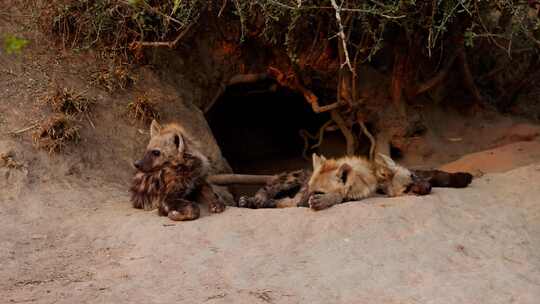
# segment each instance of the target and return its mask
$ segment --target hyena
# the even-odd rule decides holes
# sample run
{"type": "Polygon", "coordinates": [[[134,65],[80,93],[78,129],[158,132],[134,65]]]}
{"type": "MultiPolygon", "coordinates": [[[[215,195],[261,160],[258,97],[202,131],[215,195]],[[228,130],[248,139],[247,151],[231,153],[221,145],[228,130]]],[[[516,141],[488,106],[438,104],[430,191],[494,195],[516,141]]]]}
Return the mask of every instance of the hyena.
{"type": "Polygon", "coordinates": [[[282,174],[273,179],[253,197],[242,197],[239,202],[239,207],[258,208],[269,208],[299,206],[309,207],[315,210],[321,210],[343,202],[358,200],[374,195],[378,191],[392,197],[411,192],[420,195],[430,194],[432,187],[452,187],[459,188],[466,187],[472,180],[472,176],[468,173],[449,173],[437,170],[421,171],[411,171],[397,164],[390,158],[382,154],[377,154],[374,161],[369,161],[362,157],[357,156],[329,159],[313,154],[313,173],[302,171],[282,174]]]}
{"type": "Polygon", "coordinates": [[[206,181],[210,167],[209,160],[200,152],[197,142],[188,136],[181,126],[174,124],[169,124],[162,127],[155,120],[151,122],[150,131],[151,137],[145,153],[142,159],[136,161],[134,165],[137,170],[131,189],[131,200],[134,208],[149,210],[158,209],[159,215],[167,216],[172,220],[194,220],[200,216],[200,210],[197,203],[207,203],[211,213],[218,213],[225,210],[225,204],[206,181]]]}

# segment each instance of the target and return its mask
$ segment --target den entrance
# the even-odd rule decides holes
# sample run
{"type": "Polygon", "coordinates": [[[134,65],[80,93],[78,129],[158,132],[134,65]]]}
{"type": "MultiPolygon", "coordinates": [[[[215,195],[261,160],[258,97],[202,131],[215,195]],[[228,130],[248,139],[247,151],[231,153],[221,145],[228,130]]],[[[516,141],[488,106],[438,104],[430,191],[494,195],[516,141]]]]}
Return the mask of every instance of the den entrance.
{"type": "MultiPolygon", "coordinates": [[[[309,167],[311,163],[311,152],[322,153],[327,156],[336,156],[343,155],[345,148],[344,140],[340,132],[326,132],[323,143],[316,149],[306,149],[305,144],[306,132],[316,136],[322,125],[331,118],[327,113],[315,114],[302,95],[277,85],[271,81],[262,81],[257,83],[245,84],[238,84],[229,86],[207,114],[207,119],[224,156],[228,161],[235,173],[250,174],[273,174],[285,171],[309,167]]],[[[310,147],[317,143],[318,139],[309,139],[308,143],[310,147]]]]}

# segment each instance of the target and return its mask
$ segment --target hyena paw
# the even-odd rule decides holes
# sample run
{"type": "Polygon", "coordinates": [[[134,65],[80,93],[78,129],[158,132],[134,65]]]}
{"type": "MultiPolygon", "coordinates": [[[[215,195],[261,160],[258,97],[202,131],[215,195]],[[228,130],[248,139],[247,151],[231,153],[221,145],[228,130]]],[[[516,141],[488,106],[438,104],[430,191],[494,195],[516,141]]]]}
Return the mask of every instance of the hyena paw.
{"type": "Polygon", "coordinates": [[[198,206],[194,205],[188,205],[183,207],[178,210],[173,210],[169,211],[167,215],[169,219],[173,220],[174,221],[185,221],[194,220],[200,217],[200,210],[198,206]]]}
{"type": "Polygon", "coordinates": [[[214,213],[220,213],[224,211],[225,211],[226,207],[224,203],[221,201],[216,201],[214,202],[209,204],[209,212],[214,213]]]}
{"type": "Polygon", "coordinates": [[[316,210],[316,211],[325,209],[329,207],[328,201],[324,195],[319,194],[315,194],[310,197],[308,202],[311,209],[316,210]]]}
{"type": "Polygon", "coordinates": [[[251,197],[243,196],[239,199],[238,203],[238,207],[241,208],[247,208],[256,209],[260,207],[260,205],[255,198],[251,197]]]}
{"type": "Polygon", "coordinates": [[[413,184],[410,189],[410,192],[413,192],[414,194],[421,195],[426,195],[430,193],[431,193],[432,187],[430,183],[426,181],[421,181],[413,184]]]}
{"type": "Polygon", "coordinates": [[[249,204],[249,198],[246,196],[241,196],[238,201],[237,206],[237,207],[242,208],[247,208],[249,204]]]}

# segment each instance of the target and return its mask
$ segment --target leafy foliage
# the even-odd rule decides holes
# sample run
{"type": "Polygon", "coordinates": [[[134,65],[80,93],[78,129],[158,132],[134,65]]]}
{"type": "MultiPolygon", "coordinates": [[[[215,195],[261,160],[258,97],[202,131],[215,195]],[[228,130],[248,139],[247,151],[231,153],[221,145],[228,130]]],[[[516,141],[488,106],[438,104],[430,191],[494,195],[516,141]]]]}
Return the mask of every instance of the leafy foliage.
{"type": "Polygon", "coordinates": [[[7,35],[4,39],[4,48],[7,54],[18,54],[26,47],[29,42],[28,40],[11,35],[7,35]]]}

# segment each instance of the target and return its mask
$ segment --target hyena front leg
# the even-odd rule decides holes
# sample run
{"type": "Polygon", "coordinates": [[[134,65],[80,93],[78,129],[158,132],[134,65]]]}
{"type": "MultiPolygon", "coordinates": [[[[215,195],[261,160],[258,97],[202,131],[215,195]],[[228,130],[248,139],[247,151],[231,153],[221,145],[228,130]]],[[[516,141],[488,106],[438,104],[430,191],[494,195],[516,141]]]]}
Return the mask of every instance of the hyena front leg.
{"type": "Polygon", "coordinates": [[[224,211],[226,207],[222,199],[216,194],[211,185],[204,183],[201,187],[196,200],[200,203],[207,203],[209,210],[209,212],[214,213],[220,213],[224,211]]]}
{"type": "Polygon", "coordinates": [[[189,200],[178,198],[174,198],[176,199],[171,199],[164,202],[159,206],[158,211],[159,215],[166,216],[170,217],[168,218],[175,221],[181,221],[194,220],[200,217],[200,209],[197,203],[189,200]]]}
{"type": "Polygon", "coordinates": [[[342,203],[344,199],[342,195],[337,193],[329,193],[325,194],[315,194],[311,195],[308,202],[311,209],[316,210],[316,211],[325,209],[330,207],[334,205],[342,203]]]}

